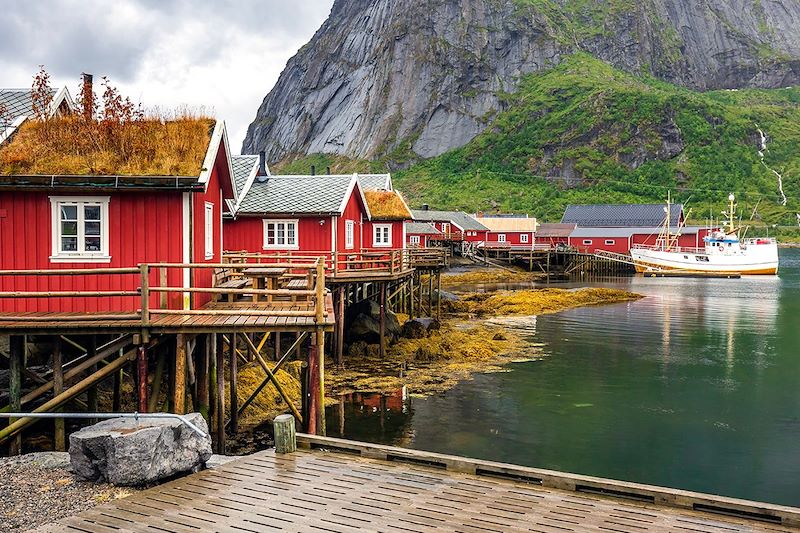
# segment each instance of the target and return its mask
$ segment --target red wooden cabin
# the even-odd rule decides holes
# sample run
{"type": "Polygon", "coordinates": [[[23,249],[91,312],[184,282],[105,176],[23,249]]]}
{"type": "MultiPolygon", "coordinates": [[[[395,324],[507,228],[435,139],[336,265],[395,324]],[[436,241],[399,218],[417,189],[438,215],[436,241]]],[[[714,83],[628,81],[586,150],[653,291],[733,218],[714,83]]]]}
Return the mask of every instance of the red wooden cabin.
{"type": "Polygon", "coordinates": [[[410,248],[427,248],[431,246],[433,242],[439,241],[442,234],[432,223],[420,222],[405,222],[406,245],[410,248]]]}
{"type": "MultiPolygon", "coordinates": [[[[658,237],[664,228],[658,227],[645,227],[641,228],[576,228],[570,235],[569,244],[580,251],[592,253],[602,250],[623,254],[629,254],[632,245],[656,245],[658,237]]],[[[684,248],[703,248],[703,239],[709,232],[708,228],[702,227],[683,227],[677,245],[684,248]]]]}
{"type": "Polygon", "coordinates": [[[227,251],[265,254],[290,253],[294,255],[323,255],[329,257],[334,254],[361,252],[368,239],[366,224],[370,215],[357,175],[271,175],[262,160],[260,165],[258,156],[234,156],[233,161],[241,198],[229,209],[229,218],[224,225],[224,244],[227,251]]]}
{"type": "Polygon", "coordinates": [[[365,231],[363,244],[364,249],[375,252],[389,250],[401,250],[405,248],[406,241],[405,228],[405,222],[412,219],[411,212],[402,197],[397,191],[377,190],[365,190],[364,194],[370,214],[370,219],[365,222],[365,231]]]}
{"type": "Polygon", "coordinates": [[[444,241],[455,242],[480,243],[485,242],[488,237],[488,229],[474,218],[464,212],[456,211],[441,211],[431,210],[425,206],[420,210],[412,210],[414,222],[425,222],[433,224],[436,229],[441,232],[441,236],[430,236],[431,240],[438,239],[444,241]]]}
{"type": "Polygon", "coordinates": [[[576,224],[543,223],[539,225],[536,236],[535,248],[544,250],[554,249],[560,245],[569,245],[569,238],[571,234],[576,228],[576,224]]]}
{"type": "MultiPolygon", "coordinates": [[[[208,134],[205,156],[184,163],[196,165],[197,173],[192,175],[142,176],[106,169],[102,175],[85,172],[76,175],[12,172],[0,173],[0,270],[100,269],[134,267],[141,263],[212,263],[221,261],[223,203],[236,201],[225,124],[201,119],[208,134]],[[214,125],[209,131],[206,123],[214,125]]],[[[138,275],[105,274],[0,276],[0,291],[135,291],[142,281],[138,275]]],[[[0,298],[0,312],[79,312],[136,310],[142,303],[137,297],[113,297],[47,298],[0,298]]],[[[211,287],[213,275],[212,269],[190,270],[170,269],[168,283],[172,287],[211,287]]],[[[185,295],[174,293],[169,298],[170,307],[183,307],[185,295]]],[[[2,149],[12,147],[16,141],[16,133],[0,149],[0,165],[3,160],[2,149]]],[[[202,304],[206,297],[195,294],[195,303],[202,304]]],[[[153,293],[151,305],[157,306],[159,295],[153,293]]]]}
{"type": "Polygon", "coordinates": [[[524,250],[530,250],[534,246],[538,224],[536,218],[513,216],[497,216],[493,217],[481,217],[475,218],[479,223],[488,228],[487,238],[483,246],[489,248],[524,250]]]}

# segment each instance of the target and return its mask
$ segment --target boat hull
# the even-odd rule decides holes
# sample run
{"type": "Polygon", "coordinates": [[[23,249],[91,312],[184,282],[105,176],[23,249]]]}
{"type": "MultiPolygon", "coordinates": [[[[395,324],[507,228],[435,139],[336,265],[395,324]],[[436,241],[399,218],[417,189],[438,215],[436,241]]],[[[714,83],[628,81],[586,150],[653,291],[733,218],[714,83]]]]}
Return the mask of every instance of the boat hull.
{"type": "Polygon", "coordinates": [[[708,273],[738,273],[744,275],[776,275],[778,271],[778,262],[777,245],[764,245],[750,248],[747,253],[731,255],[674,252],[648,249],[631,249],[631,255],[635,263],[636,272],[643,273],[649,269],[664,270],[677,270],[689,272],[708,273]]]}

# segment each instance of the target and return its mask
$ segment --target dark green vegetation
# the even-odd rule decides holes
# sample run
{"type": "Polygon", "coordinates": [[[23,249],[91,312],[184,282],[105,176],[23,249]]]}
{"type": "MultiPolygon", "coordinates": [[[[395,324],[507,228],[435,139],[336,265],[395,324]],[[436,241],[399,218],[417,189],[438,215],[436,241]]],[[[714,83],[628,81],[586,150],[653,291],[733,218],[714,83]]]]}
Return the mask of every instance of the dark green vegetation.
{"type": "Polygon", "coordinates": [[[800,210],[800,89],[717,91],[701,93],[649,78],[631,76],[589,56],[579,53],[552,70],[526,76],[516,93],[503,95],[504,106],[485,131],[467,145],[428,161],[407,160],[407,151],[397,151],[380,161],[364,162],[317,154],[283,168],[306,171],[311,160],[322,170],[330,164],[337,171],[375,171],[408,167],[395,173],[395,185],[407,195],[412,206],[427,203],[438,208],[457,208],[473,211],[500,209],[504,211],[528,212],[544,220],[558,220],[566,203],[663,201],[668,191],[694,209],[692,218],[704,221],[712,210],[717,217],[729,192],[737,192],[742,216],[770,224],[796,225],[795,213],[800,210]],[[788,207],[781,206],[776,176],[759,161],[760,126],[769,137],[765,163],[783,175],[788,207]]]}

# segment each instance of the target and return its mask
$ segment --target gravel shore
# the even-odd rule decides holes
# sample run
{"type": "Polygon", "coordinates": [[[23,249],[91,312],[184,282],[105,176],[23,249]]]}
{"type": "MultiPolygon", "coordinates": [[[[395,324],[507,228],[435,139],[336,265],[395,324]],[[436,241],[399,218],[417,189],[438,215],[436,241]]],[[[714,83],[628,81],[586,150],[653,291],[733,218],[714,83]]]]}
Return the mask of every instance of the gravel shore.
{"type": "Polygon", "coordinates": [[[69,470],[69,457],[66,453],[44,452],[9,458],[0,458],[0,522],[2,531],[33,531],[38,527],[80,512],[105,502],[128,496],[138,489],[116,487],[108,484],[100,484],[78,480],[69,470]]]}

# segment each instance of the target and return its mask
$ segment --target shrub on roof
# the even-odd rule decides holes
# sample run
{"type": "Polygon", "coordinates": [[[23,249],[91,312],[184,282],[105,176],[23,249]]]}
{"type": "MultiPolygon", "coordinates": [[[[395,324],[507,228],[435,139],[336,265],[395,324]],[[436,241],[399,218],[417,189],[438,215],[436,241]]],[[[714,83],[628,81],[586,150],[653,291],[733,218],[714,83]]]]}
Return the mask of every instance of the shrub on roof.
{"type": "Polygon", "coordinates": [[[376,219],[389,220],[410,220],[412,216],[405,203],[397,192],[389,191],[365,191],[364,195],[372,217],[376,219]]]}

